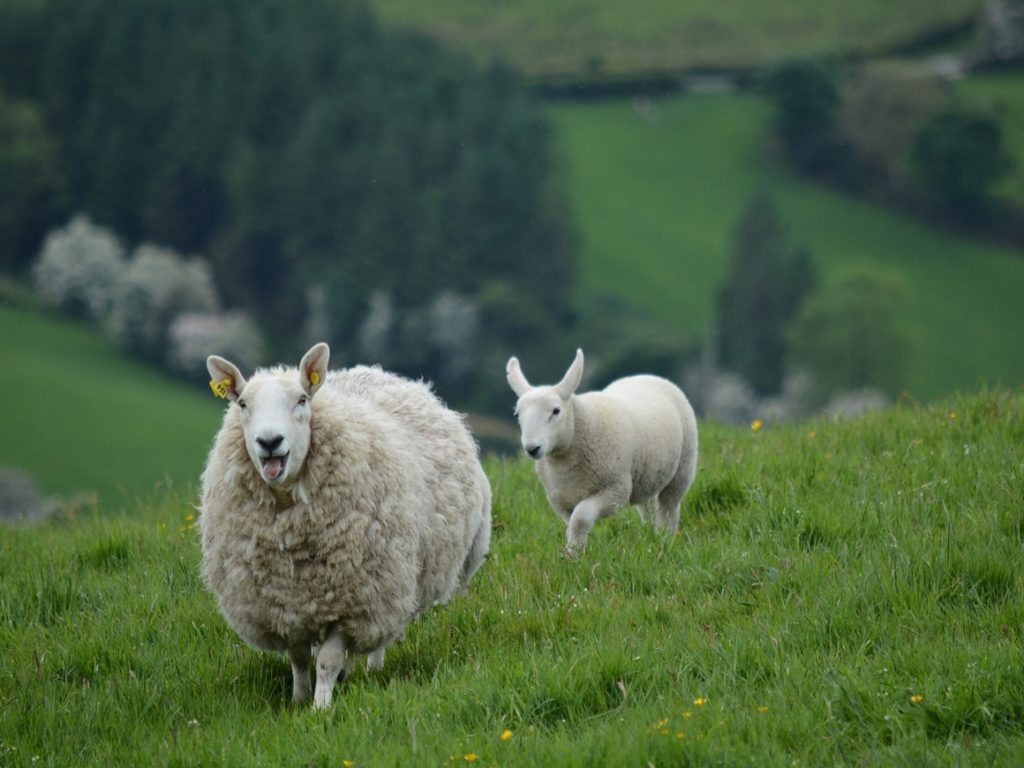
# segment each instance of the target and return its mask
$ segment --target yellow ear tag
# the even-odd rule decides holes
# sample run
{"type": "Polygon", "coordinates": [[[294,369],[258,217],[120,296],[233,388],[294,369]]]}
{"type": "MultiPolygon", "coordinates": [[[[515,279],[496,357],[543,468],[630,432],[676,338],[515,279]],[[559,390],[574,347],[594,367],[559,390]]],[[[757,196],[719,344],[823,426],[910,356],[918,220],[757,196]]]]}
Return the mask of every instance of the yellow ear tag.
{"type": "Polygon", "coordinates": [[[320,374],[316,371],[310,371],[309,378],[312,385],[318,385],[320,382],[320,374]]]}
{"type": "Polygon", "coordinates": [[[232,382],[231,378],[226,378],[219,381],[210,380],[210,388],[215,396],[221,398],[227,398],[228,390],[232,382]]]}

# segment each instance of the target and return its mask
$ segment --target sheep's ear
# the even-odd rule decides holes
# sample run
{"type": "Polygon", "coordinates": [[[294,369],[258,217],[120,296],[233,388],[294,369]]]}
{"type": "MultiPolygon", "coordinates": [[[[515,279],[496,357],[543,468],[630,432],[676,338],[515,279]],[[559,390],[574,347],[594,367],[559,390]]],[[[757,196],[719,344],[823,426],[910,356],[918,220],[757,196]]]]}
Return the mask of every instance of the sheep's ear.
{"type": "Polygon", "coordinates": [[[506,374],[509,385],[515,394],[520,397],[532,388],[522,373],[518,359],[513,356],[509,360],[506,366],[506,374]]]}
{"type": "Polygon", "coordinates": [[[309,396],[313,396],[326,379],[330,350],[326,343],[321,342],[312,347],[302,358],[299,365],[300,381],[304,389],[309,396]]]}
{"type": "Polygon", "coordinates": [[[567,399],[574,393],[581,383],[584,365],[584,356],[581,349],[577,349],[576,356],[573,362],[560,383],[556,386],[556,390],[563,399],[567,399]]]}
{"type": "Polygon", "coordinates": [[[212,355],[207,358],[207,369],[211,377],[210,386],[214,395],[234,401],[238,400],[239,394],[245,387],[246,381],[236,366],[229,361],[216,355],[212,355]]]}

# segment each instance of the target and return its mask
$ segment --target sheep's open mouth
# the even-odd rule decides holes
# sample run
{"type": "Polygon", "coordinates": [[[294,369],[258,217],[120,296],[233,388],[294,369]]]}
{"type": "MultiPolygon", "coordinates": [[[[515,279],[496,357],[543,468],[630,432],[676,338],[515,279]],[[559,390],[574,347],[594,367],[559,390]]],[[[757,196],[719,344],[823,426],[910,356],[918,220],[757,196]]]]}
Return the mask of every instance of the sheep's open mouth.
{"type": "Polygon", "coordinates": [[[272,482],[280,476],[283,472],[287,462],[288,453],[278,456],[263,457],[260,459],[262,467],[262,473],[265,479],[272,482]]]}

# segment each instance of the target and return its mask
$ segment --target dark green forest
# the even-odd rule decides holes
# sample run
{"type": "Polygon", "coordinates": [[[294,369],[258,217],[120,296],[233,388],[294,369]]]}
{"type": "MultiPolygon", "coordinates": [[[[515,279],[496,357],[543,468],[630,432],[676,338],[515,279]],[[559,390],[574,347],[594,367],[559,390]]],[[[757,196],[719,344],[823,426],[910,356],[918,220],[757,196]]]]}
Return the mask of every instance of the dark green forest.
{"type": "Polygon", "coordinates": [[[6,4],[0,15],[0,129],[10,138],[0,159],[9,180],[0,213],[16,224],[0,243],[0,264],[8,273],[25,274],[42,234],[80,211],[130,244],[149,242],[208,259],[225,304],[249,309],[269,339],[271,356],[291,359],[311,325],[327,335],[340,361],[371,355],[393,368],[438,379],[456,393],[477,391],[473,364],[450,365],[454,349],[475,362],[484,349],[496,359],[531,344],[547,326],[564,321],[575,275],[575,244],[545,116],[513,71],[498,64],[483,67],[414,33],[382,29],[362,4],[351,0],[312,0],[290,5],[273,0],[49,0],[6,4]],[[430,322],[448,306],[457,322],[430,322]]]}

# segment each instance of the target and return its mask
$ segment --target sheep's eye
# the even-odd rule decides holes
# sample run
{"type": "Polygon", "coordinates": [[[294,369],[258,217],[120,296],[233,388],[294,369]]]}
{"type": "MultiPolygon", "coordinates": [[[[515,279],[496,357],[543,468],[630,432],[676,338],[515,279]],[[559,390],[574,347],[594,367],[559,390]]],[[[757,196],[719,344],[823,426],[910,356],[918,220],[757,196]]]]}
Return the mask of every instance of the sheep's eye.
{"type": "Polygon", "coordinates": [[[561,409],[559,407],[555,407],[552,412],[552,416],[556,416],[560,414],[561,413],[561,409]]]}
{"type": "Polygon", "coordinates": [[[298,404],[300,406],[304,406],[307,404],[308,400],[307,396],[304,395],[299,397],[298,404]]]}
{"type": "Polygon", "coordinates": [[[239,398],[238,403],[239,407],[243,410],[247,408],[247,405],[244,400],[240,399],[239,398]]]}

